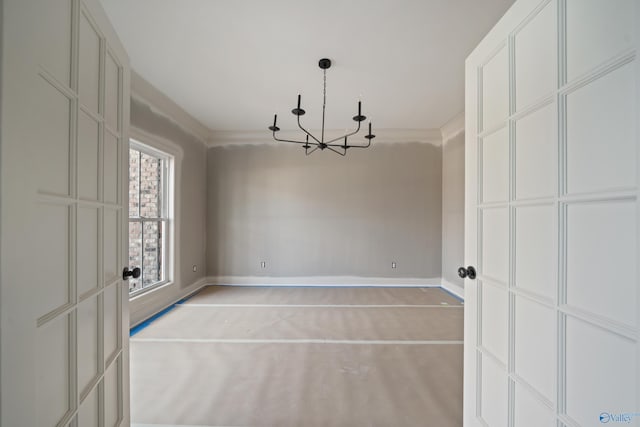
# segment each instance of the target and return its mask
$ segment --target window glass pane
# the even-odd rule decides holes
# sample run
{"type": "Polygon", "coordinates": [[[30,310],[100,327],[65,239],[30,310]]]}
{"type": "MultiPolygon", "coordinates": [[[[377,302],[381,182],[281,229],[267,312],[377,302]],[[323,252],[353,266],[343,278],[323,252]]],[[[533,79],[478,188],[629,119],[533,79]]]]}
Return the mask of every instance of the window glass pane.
{"type": "MultiPolygon", "coordinates": [[[[129,264],[130,268],[141,267],[142,265],[142,224],[139,222],[129,222],[129,264]]],[[[129,278],[129,293],[142,289],[142,277],[137,279],[129,278]]]]}
{"type": "Polygon", "coordinates": [[[129,155],[129,217],[135,217],[139,216],[139,184],[140,172],[139,168],[140,152],[130,148],[129,155]]]}
{"type": "Polygon", "coordinates": [[[162,165],[163,161],[156,157],[141,152],[140,181],[140,215],[147,218],[160,217],[160,195],[162,190],[161,183],[162,165]]]}
{"type": "Polygon", "coordinates": [[[162,269],[162,255],[163,251],[162,238],[162,227],[160,223],[156,222],[147,221],[143,223],[143,268],[143,288],[163,280],[162,269]]]}
{"type": "Polygon", "coordinates": [[[132,141],[129,163],[129,215],[130,219],[129,230],[129,268],[139,267],[142,273],[140,278],[129,280],[130,293],[134,293],[167,280],[165,271],[167,262],[165,250],[168,226],[168,220],[154,221],[147,221],[139,219],[163,218],[168,214],[168,207],[163,205],[166,201],[166,185],[173,185],[167,182],[170,164],[163,154],[147,154],[146,151],[154,153],[154,148],[148,150],[138,143],[132,141]]]}

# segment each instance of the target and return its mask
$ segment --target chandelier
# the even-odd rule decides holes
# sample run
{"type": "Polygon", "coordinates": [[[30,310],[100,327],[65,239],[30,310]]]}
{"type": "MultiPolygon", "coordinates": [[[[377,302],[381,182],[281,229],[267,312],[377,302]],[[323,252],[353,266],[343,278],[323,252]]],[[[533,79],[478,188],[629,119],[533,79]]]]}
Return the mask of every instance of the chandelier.
{"type": "Polygon", "coordinates": [[[322,115],[322,124],[321,135],[319,139],[304,128],[300,122],[300,117],[306,113],[301,107],[301,95],[298,93],[297,108],[292,109],[292,114],[296,115],[298,127],[305,133],[305,141],[300,141],[277,138],[276,133],[281,130],[277,125],[277,114],[274,115],[273,125],[268,127],[272,132],[275,141],[299,144],[305,149],[305,154],[309,155],[319,149],[323,150],[327,149],[343,156],[345,156],[349,148],[368,148],[371,144],[371,140],[376,136],[371,133],[371,121],[368,125],[368,134],[364,136],[368,141],[366,145],[352,144],[348,142],[348,138],[360,132],[361,122],[367,119],[361,113],[361,101],[358,102],[358,114],[352,118],[357,124],[357,128],[353,131],[342,136],[325,141],[325,120],[326,98],[326,71],[331,65],[331,59],[324,58],[319,61],[319,66],[323,71],[324,76],[322,115]]]}

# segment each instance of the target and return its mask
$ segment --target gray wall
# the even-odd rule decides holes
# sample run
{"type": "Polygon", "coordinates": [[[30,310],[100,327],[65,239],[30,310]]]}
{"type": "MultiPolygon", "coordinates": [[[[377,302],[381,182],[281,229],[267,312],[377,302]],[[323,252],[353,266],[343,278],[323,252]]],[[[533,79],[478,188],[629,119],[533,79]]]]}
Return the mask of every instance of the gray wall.
{"type": "Polygon", "coordinates": [[[208,209],[207,260],[208,274],[222,276],[267,276],[286,277],[309,276],[342,276],[432,278],[441,276],[442,155],[440,147],[418,143],[381,144],[367,150],[352,150],[345,158],[329,152],[317,152],[307,158],[298,146],[274,143],[260,146],[233,146],[210,148],[207,155],[208,209]],[[266,261],[267,268],[260,268],[260,261],[266,261]],[[397,269],[391,269],[391,261],[397,262],[397,269]]]}
{"type": "Polygon", "coordinates": [[[175,190],[180,192],[181,201],[180,214],[180,242],[178,247],[180,264],[175,282],[181,287],[187,287],[205,275],[206,249],[206,149],[204,144],[167,118],[154,112],[151,108],[140,101],[132,98],[130,115],[131,125],[149,133],[162,137],[180,146],[184,151],[184,156],[182,164],[181,187],[175,190]],[[194,273],[192,267],[195,263],[198,267],[198,271],[194,273]]]}
{"type": "Polygon", "coordinates": [[[442,278],[454,284],[464,287],[464,281],[457,276],[457,269],[463,265],[464,257],[464,181],[465,177],[464,166],[464,132],[445,142],[442,151],[443,167],[442,188],[442,278]]]}

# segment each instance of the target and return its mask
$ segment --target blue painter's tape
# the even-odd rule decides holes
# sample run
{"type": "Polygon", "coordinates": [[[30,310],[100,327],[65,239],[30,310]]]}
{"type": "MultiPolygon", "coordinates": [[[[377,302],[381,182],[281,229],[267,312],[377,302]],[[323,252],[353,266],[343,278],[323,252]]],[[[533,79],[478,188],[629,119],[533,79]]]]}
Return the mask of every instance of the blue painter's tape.
{"type": "Polygon", "coordinates": [[[174,309],[176,304],[172,304],[172,305],[159,312],[130,329],[130,338],[136,334],[150,325],[154,321],[168,312],[174,309]]]}
{"type": "Polygon", "coordinates": [[[140,323],[134,327],[130,329],[130,337],[135,335],[150,325],[151,323],[167,313],[172,310],[178,305],[183,303],[192,297],[196,295],[199,291],[184,298],[164,309],[145,320],[140,323]]]}
{"type": "Polygon", "coordinates": [[[464,298],[461,297],[448,290],[441,286],[439,288],[441,289],[448,294],[454,298],[461,302],[464,302],[464,298]]]}

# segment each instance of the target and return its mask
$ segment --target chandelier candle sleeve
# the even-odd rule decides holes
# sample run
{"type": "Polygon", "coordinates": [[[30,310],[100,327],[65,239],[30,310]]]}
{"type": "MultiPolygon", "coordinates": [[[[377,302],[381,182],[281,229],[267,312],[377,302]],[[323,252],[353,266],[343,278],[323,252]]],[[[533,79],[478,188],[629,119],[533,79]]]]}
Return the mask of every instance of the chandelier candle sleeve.
{"type": "Polygon", "coordinates": [[[361,122],[367,118],[362,115],[362,106],[360,98],[358,101],[358,114],[352,118],[357,124],[356,129],[350,132],[345,129],[345,134],[336,138],[325,141],[325,119],[326,97],[326,71],[331,67],[331,60],[324,58],[319,61],[318,65],[323,71],[323,93],[322,116],[322,125],[320,138],[315,136],[302,126],[300,116],[304,116],[305,112],[301,107],[301,94],[298,94],[297,103],[297,107],[291,111],[293,115],[297,116],[297,123],[298,127],[305,135],[304,141],[277,138],[276,133],[281,130],[277,126],[277,113],[274,117],[273,125],[268,127],[272,132],[272,136],[275,141],[299,144],[305,149],[305,154],[309,155],[319,149],[322,151],[326,149],[342,156],[345,156],[349,148],[369,148],[371,145],[371,140],[376,137],[372,133],[372,125],[369,121],[369,133],[363,137],[367,140],[367,144],[348,144],[348,138],[358,133],[361,128],[361,122]],[[340,143],[341,139],[345,142],[340,143]]]}

